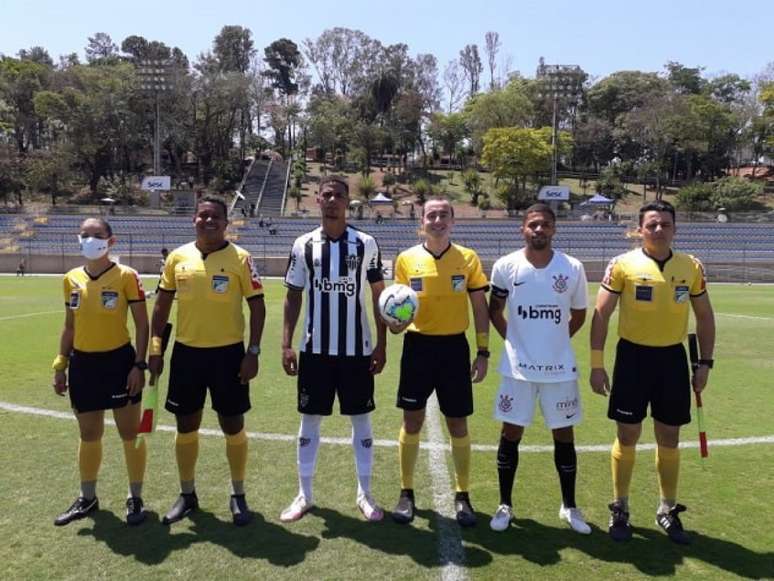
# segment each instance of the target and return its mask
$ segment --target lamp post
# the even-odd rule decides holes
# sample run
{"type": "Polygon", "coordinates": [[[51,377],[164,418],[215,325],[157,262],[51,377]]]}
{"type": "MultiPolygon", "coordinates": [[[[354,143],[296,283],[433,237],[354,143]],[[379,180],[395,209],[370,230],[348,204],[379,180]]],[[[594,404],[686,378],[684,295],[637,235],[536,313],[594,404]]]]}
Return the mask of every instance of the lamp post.
{"type": "Polygon", "coordinates": [[[558,142],[559,102],[567,100],[572,104],[576,104],[581,92],[583,83],[588,75],[577,65],[546,65],[541,56],[537,72],[537,79],[542,82],[541,96],[545,98],[551,98],[553,107],[552,120],[552,154],[551,185],[558,185],[557,171],[558,157],[558,142]]]}
{"type": "Polygon", "coordinates": [[[170,64],[169,61],[158,59],[139,60],[137,72],[141,80],[141,90],[154,94],[154,126],[153,159],[154,175],[159,176],[161,172],[160,153],[160,112],[159,97],[160,93],[172,89],[169,80],[169,68],[170,64]]]}

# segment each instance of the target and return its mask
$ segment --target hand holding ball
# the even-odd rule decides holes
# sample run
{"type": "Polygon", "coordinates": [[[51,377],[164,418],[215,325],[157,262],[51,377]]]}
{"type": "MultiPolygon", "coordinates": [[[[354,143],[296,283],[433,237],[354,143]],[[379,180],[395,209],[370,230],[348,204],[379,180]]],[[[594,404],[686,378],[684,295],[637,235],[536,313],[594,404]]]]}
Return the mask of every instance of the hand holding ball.
{"type": "Polygon", "coordinates": [[[379,298],[379,307],[380,315],[391,328],[403,328],[414,320],[419,309],[419,302],[416,292],[408,286],[400,284],[394,284],[383,290],[379,298]]]}

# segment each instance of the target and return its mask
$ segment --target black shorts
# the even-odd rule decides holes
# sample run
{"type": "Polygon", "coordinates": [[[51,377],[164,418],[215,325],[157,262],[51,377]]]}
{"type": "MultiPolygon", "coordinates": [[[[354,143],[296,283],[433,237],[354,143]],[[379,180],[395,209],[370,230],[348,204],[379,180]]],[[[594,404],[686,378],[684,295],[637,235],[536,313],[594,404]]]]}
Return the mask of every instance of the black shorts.
{"type": "Polygon", "coordinates": [[[210,391],[213,410],[223,416],[233,416],[242,414],[250,409],[249,384],[240,382],[239,374],[245,351],[242,343],[219,347],[203,348],[192,347],[176,342],[173,348],[168,392],[165,408],[176,415],[187,415],[203,410],[208,387],[210,391]]]}
{"type": "Polygon", "coordinates": [[[357,415],[371,412],[375,409],[374,396],[374,378],[370,371],[370,356],[335,356],[312,354],[301,352],[300,355],[297,388],[298,404],[297,408],[300,413],[327,416],[332,414],[334,398],[338,394],[340,413],[344,415],[357,415]]]}
{"type": "Polygon", "coordinates": [[[69,394],[72,407],[78,413],[118,408],[141,401],[142,393],[130,397],[127,390],[127,377],[133,366],[135,359],[135,349],[129,343],[114,350],[103,352],[86,352],[74,350],[71,355],[69,365],[69,394]]]}
{"type": "Polygon", "coordinates": [[[609,402],[608,417],[621,423],[632,424],[640,423],[647,416],[647,408],[650,403],[652,417],[659,422],[673,426],[678,426],[690,423],[691,391],[689,369],[684,347],[680,344],[664,347],[654,347],[644,346],[620,339],[617,346],[612,386],[609,402]]]}
{"type": "Polygon", "coordinates": [[[436,336],[407,332],[404,339],[401,362],[400,379],[396,406],[405,410],[420,410],[425,408],[427,400],[435,389],[442,413],[448,417],[466,417],[473,414],[473,401],[471,375],[470,350],[465,334],[436,336]]]}

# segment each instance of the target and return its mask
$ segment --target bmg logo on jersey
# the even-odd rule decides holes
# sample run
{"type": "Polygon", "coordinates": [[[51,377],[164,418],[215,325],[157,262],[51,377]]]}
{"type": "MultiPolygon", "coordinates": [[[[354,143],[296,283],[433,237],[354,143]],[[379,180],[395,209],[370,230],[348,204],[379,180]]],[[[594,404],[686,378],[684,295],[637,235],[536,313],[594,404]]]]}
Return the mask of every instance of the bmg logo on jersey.
{"type": "Polygon", "coordinates": [[[561,308],[547,305],[541,305],[535,306],[529,305],[527,308],[519,304],[517,310],[517,315],[521,317],[525,320],[552,320],[557,325],[561,324],[562,317],[561,308]]]}
{"type": "Polygon", "coordinates": [[[350,297],[354,296],[356,290],[356,286],[355,282],[352,278],[346,277],[339,278],[338,280],[330,280],[326,277],[314,280],[314,288],[319,291],[325,293],[343,293],[350,297]]]}

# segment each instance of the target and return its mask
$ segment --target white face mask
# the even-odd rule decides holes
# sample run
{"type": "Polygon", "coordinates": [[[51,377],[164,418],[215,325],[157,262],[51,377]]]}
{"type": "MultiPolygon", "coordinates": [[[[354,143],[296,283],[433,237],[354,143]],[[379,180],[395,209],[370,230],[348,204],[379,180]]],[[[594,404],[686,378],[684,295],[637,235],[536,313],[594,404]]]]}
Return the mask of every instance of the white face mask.
{"type": "Polygon", "coordinates": [[[82,255],[89,260],[95,260],[100,258],[107,254],[109,245],[109,241],[93,237],[88,237],[84,238],[79,235],[78,238],[80,245],[82,255]]]}

